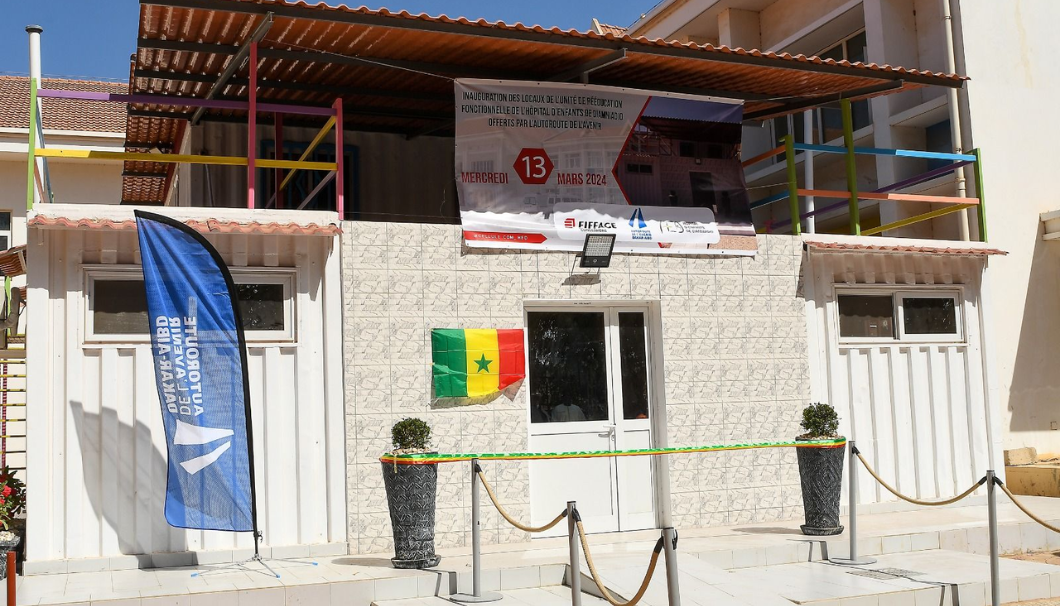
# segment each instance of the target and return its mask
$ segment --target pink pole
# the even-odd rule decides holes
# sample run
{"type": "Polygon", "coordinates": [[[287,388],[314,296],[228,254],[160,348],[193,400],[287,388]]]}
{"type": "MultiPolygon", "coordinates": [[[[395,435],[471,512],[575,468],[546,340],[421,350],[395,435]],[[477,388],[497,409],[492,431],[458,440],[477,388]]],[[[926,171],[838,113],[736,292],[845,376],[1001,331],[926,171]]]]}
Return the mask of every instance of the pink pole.
{"type": "Polygon", "coordinates": [[[252,42],[249,55],[249,93],[248,116],[248,157],[247,190],[248,195],[247,204],[247,209],[255,209],[255,203],[256,144],[257,136],[256,114],[257,110],[257,77],[258,47],[257,42],[252,42]]]}
{"type": "Polygon", "coordinates": [[[343,137],[343,121],[342,98],[338,97],[333,104],[336,119],[335,132],[336,166],[336,211],[339,215],[339,221],[344,220],[344,160],[343,137]]]}
{"type": "MultiPolygon", "coordinates": [[[[278,161],[283,159],[283,133],[282,114],[274,113],[275,131],[275,157],[278,161]]],[[[275,207],[278,209],[283,208],[283,197],[280,187],[283,180],[283,168],[277,168],[274,172],[275,182],[274,192],[275,198],[275,207]]]]}

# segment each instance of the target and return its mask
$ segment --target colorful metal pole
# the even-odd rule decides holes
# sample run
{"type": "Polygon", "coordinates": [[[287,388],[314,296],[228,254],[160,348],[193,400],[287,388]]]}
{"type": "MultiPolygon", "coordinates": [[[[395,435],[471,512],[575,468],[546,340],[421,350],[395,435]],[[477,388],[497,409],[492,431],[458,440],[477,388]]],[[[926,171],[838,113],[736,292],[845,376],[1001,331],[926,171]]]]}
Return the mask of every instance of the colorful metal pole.
{"type": "Polygon", "coordinates": [[[38,101],[37,94],[38,82],[36,78],[30,78],[30,108],[28,148],[27,199],[27,210],[32,210],[34,204],[35,196],[36,142],[37,137],[36,126],[37,122],[35,118],[36,117],[38,101]]]}
{"type": "Polygon", "coordinates": [[[247,209],[255,209],[255,186],[257,135],[257,124],[256,120],[257,106],[257,80],[258,46],[257,42],[251,42],[249,54],[249,81],[248,92],[249,96],[248,113],[248,145],[247,156],[248,160],[247,181],[247,209]]]}
{"type": "Polygon", "coordinates": [[[790,134],[783,137],[784,141],[788,184],[789,202],[792,230],[793,235],[800,235],[802,231],[801,226],[798,192],[797,175],[797,169],[795,159],[795,140],[793,135],[790,134]]]}
{"type": "MultiPolygon", "coordinates": [[[[281,113],[274,113],[274,132],[275,160],[283,160],[283,125],[281,113]]],[[[275,207],[278,209],[283,208],[283,199],[280,186],[283,180],[283,168],[276,168],[274,172],[274,187],[275,207]]]]}
{"type": "Polygon", "coordinates": [[[336,176],[335,180],[336,192],[335,208],[341,222],[345,217],[344,212],[344,187],[345,183],[344,168],[344,147],[343,116],[342,97],[337,97],[334,103],[333,107],[335,114],[335,142],[336,176]]]}
{"type": "Polygon", "coordinates": [[[855,235],[861,235],[857,181],[857,171],[853,132],[853,125],[851,103],[849,99],[842,99],[841,104],[842,121],[844,144],[846,151],[846,171],[848,190],[850,195],[849,202],[850,234],[855,235]]]}
{"type": "Polygon", "coordinates": [[[981,242],[987,242],[987,222],[985,200],[985,192],[983,182],[983,174],[981,154],[981,150],[978,147],[971,152],[975,157],[975,179],[976,195],[979,200],[977,211],[979,238],[981,242]]]}

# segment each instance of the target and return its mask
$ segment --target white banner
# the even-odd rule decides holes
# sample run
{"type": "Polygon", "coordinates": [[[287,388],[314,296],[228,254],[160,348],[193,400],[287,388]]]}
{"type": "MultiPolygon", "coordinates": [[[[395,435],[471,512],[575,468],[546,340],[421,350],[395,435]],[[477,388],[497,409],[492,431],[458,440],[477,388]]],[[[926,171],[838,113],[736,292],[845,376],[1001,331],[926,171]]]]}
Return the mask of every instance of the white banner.
{"type": "Polygon", "coordinates": [[[743,171],[739,158],[742,106],[738,101],[577,84],[458,80],[456,84],[456,175],[465,241],[472,247],[581,251],[587,233],[615,233],[615,252],[754,255],[756,245],[743,171]]]}

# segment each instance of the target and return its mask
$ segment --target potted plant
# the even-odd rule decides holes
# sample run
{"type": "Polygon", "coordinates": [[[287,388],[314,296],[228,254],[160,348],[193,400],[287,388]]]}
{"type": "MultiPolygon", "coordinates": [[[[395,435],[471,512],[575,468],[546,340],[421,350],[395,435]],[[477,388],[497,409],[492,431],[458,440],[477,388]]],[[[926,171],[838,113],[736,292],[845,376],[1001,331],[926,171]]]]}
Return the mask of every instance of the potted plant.
{"type": "Polygon", "coordinates": [[[6,578],[7,570],[7,552],[15,549],[20,541],[20,537],[9,529],[17,516],[23,512],[25,504],[25,486],[6,466],[0,472],[0,522],[5,530],[0,531],[0,578],[6,578]]]}
{"type": "MultiPolygon", "coordinates": [[[[800,527],[805,535],[819,536],[842,534],[843,526],[839,524],[839,505],[845,452],[842,445],[824,447],[799,447],[797,452],[804,507],[805,524],[800,527]]],[[[804,410],[801,425],[806,433],[797,437],[797,441],[838,439],[838,415],[833,407],[824,403],[812,403],[804,410]]]]}
{"type": "MultiPolygon", "coordinates": [[[[391,559],[395,568],[416,569],[435,567],[440,561],[434,550],[435,510],[437,477],[436,464],[399,464],[392,462],[383,462],[382,466],[394,540],[395,557],[391,559]]],[[[428,453],[431,431],[427,423],[417,418],[405,418],[392,427],[393,455],[428,453]]]]}

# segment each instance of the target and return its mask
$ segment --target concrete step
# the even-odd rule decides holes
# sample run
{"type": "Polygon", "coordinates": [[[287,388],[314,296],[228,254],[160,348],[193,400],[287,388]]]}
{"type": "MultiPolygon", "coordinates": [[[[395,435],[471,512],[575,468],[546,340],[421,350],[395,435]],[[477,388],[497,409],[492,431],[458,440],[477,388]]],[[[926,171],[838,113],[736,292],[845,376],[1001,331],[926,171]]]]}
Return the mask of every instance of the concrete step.
{"type": "MultiPolygon", "coordinates": [[[[507,606],[569,606],[571,602],[570,588],[563,586],[550,586],[546,587],[509,590],[499,592],[502,597],[501,601],[492,603],[507,606]]],[[[453,606],[454,602],[440,597],[410,599],[372,602],[372,606],[453,606]]],[[[590,595],[583,595],[582,600],[583,606],[609,606],[606,601],[590,595]]]]}
{"type": "MultiPolygon", "coordinates": [[[[982,606],[989,603],[989,560],[986,556],[943,550],[931,550],[919,552],[878,556],[878,563],[856,567],[839,566],[821,561],[732,570],[737,582],[746,587],[767,587],[794,603],[818,606],[910,606],[922,604],[945,606],[982,606]]],[[[1002,602],[1020,601],[1060,596],[1060,567],[1032,562],[1002,559],[1000,569],[1002,602]]]]}
{"type": "MultiPolygon", "coordinates": [[[[783,597],[770,584],[749,584],[744,582],[733,572],[722,569],[698,558],[678,554],[678,579],[682,604],[689,606],[791,606],[791,602],[783,597]]],[[[647,569],[648,556],[623,556],[604,559],[597,562],[597,569],[610,593],[619,600],[626,601],[636,595],[647,569]]],[[[661,558],[641,603],[645,606],[667,606],[669,602],[664,557],[661,558]]],[[[588,571],[583,568],[582,591],[591,595],[602,595],[588,571]]]]}

